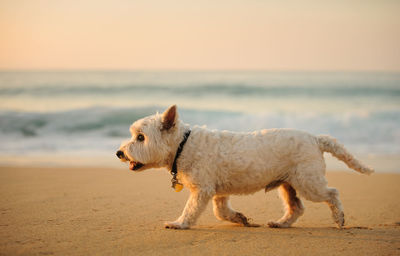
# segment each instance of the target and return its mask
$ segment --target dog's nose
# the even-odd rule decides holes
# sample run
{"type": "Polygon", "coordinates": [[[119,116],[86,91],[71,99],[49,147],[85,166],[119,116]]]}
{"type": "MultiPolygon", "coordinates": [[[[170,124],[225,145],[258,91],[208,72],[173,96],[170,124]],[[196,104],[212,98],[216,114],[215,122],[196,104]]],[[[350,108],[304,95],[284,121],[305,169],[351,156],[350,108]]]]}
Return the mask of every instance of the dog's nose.
{"type": "Polygon", "coordinates": [[[119,149],[116,153],[117,157],[120,159],[124,157],[124,152],[120,150],[119,149]]]}

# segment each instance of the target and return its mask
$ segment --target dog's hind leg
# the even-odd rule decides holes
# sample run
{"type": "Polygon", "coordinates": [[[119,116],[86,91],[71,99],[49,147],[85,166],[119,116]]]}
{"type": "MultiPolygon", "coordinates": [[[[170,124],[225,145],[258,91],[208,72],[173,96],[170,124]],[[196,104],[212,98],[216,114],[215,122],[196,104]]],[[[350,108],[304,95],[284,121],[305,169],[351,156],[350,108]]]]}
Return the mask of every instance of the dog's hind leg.
{"type": "Polygon", "coordinates": [[[306,171],[302,171],[302,176],[292,180],[292,184],[297,191],[304,197],[308,200],[315,202],[323,202],[327,203],[330,208],[332,212],[332,216],[334,220],[337,224],[339,228],[342,228],[344,224],[344,215],[341,202],[340,202],[338,190],[334,188],[327,187],[327,182],[325,178],[324,173],[320,171],[311,171],[313,170],[311,166],[305,166],[308,167],[300,170],[308,170],[306,171]]]}
{"type": "Polygon", "coordinates": [[[311,201],[318,202],[323,202],[327,203],[330,208],[332,212],[332,217],[333,219],[337,224],[339,228],[342,228],[344,224],[344,215],[341,202],[339,198],[339,194],[337,189],[333,188],[326,187],[316,188],[311,187],[309,188],[304,188],[301,190],[305,189],[307,191],[303,191],[299,190],[300,193],[307,199],[311,201]]]}
{"type": "Polygon", "coordinates": [[[304,207],[300,199],[296,196],[296,191],[290,184],[285,182],[279,188],[281,197],[284,202],[285,207],[286,211],[283,217],[277,221],[272,221],[268,223],[269,227],[275,228],[279,228],[290,227],[304,212],[304,207]]]}
{"type": "Polygon", "coordinates": [[[214,196],[213,199],[213,210],[215,215],[217,219],[222,220],[229,221],[231,222],[240,224],[247,227],[259,227],[259,225],[249,223],[249,219],[241,213],[236,211],[231,208],[229,201],[229,197],[227,196],[214,196]]]}
{"type": "Polygon", "coordinates": [[[339,198],[339,193],[337,189],[333,188],[327,188],[329,191],[330,198],[329,199],[325,201],[328,205],[330,208],[332,212],[332,217],[337,224],[339,228],[342,228],[344,224],[344,215],[342,206],[341,202],[339,198]]]}
{"type": "Polygon", "coordinates": [[[201,191],[195,190],[191,192],[189,199],[186,204],[181,216],[177,220],[173,222],[165,222],[165,228],[176,229],[186,229],[190,228],[190,226],[194,224],[201,213],[205,208],[211,196],[207,193],[201,191]]]}

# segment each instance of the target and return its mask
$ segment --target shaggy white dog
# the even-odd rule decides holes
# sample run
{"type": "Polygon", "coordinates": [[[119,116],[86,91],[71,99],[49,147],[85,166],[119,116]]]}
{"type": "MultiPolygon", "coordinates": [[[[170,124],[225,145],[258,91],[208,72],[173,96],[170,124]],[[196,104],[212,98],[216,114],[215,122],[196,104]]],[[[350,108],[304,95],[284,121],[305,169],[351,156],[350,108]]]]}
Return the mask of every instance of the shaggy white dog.
{"type": "Polygon", "coordinates": [[[177,190],[181,183],[190,190],[190,195],[182,214],[176,221],[166,223],[165,228],[186,229],[193,225],[211,198],[215,215],[219,219],[241,224],[245,226],[253,226],[244,215],[232,209],[229,203],[229,194],[251,194],[263,189],[267,191],[279,187],[281,196],[286,206],[286,212],[282,218],[277,221],[267,223],[271,227],[290,227],[304,211],[304,207],[296,192],[307,199],[316,202],[326,202],[332,211],[332,216],[340,229],[344,223],[344,215],[337,189],[327,187],[327,182],[325,178],[325,162],[322,153],[327,152],[346,163],[348,167],[362,173],[369,174],[375,171],[365,166],[357,160],[340,144],[336,142],[334,138],[327,136],[316,136],[300,131],[288,129],[274,129],[264,130],[248,133],[237,133],[226,131],[211,131],[201,127],[190,127],[179,120],[176,105],[169,107],[163,114],[158,114],[141,119],[133,123],[130,130],[132,136],[131,140],[123,144],[117,152],[117,156],[124,161],[129,161],[129,169],[139,171],[151,168],[165,167],[174,174],[173,184],[177,190]]]}

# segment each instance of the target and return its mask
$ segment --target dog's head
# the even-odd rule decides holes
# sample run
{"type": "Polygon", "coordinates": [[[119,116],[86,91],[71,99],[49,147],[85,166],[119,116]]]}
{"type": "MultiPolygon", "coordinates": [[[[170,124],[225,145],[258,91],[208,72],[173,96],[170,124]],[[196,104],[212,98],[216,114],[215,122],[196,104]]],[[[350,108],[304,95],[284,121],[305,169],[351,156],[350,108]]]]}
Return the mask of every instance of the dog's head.
{"type": "Polygon", "coordinates": [[[136,171],[140,171],[151,168],[156,168],[165,167],[167,159],[171,158],[172,150],[174,143],[174,135],[176,134],[178,118],[177,108],[174,104],[166,110],[163,114],[157,114],[135,121],[130,127],[131,139],[128,141],[122,144],[116,154],[119,159],[125,162],[129,162],[129,169],[136,171]]]}

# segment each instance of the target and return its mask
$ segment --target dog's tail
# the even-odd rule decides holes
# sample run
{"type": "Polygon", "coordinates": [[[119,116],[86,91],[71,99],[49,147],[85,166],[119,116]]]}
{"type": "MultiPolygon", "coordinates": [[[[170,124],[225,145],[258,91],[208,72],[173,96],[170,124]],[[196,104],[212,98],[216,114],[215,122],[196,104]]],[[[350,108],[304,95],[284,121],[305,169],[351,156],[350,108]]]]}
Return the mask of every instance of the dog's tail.
{"type": "Polygon", "coordinates": [[[316,137],[318,142],[320,150],[322,151],[331,153],[333,156],[342,161],[350,168],[355,170],[361,173],[371,175],[374,171],[375,170],[371,168],[364,165],[359,161],[351,154],[346,150],[344,146],[336,141],[336,139],[330,136],[324,135],[320,135],[316,137]]]}

